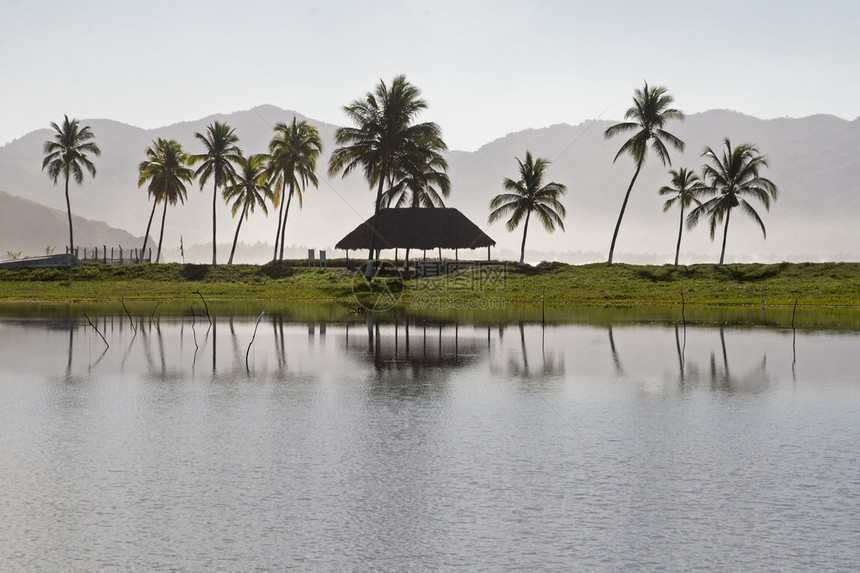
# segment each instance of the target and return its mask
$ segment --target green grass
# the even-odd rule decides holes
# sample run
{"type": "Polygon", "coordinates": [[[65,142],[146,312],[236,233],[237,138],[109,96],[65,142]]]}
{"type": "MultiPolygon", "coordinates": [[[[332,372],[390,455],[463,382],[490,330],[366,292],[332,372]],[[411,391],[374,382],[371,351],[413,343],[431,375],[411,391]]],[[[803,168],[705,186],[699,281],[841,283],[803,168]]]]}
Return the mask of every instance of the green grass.
{"type": "Polygon", "coordinates": [[[695,305],[761,305],[763,299],[767,305],[803,305],[860,307],[860,264],[851,263],[751,264],[736,265],[644,266],[617,264],[610,267],[604,264],[574,266],[558,263],[543,263],[535,267],[508,266],[503,278],[484,284],[464,273],[460,276],[432,279],[419,286],[418,291],[452,299],[472,300],[481,298],[528,303],[540,302],[542,298],[548,303],[570,303],[590,305],[674,305],[682,302],[695,305]]]}
{"type": "MultiPolygon", "coordinates": [[[[474,304],[481,301],[513,303],[539,303],[542,298],[549,304],[566,303],[605,306],[678,305],[683,300],[688,305],[762,305],[783,305],[860,307],[860,263],[805,263],[660,266],[613,265],[597,264],[574,266],[558,263],[543,263],[535,267],[508,264],[504,269],[460,272],[446,277],[405,281],[401,305],[405,307],[459,302],[474,304]]],[[[199,299],[198,292],[209,300],[340,301],[346,305],[355,304],[352,294],[354,274],[344,268],[310,269],[295,260],[263,265],[217,265],[147,264],[116,267],[93,264],[67,269],[0,269],[0,301],[38,301],[79,302],[199,299]]]]}

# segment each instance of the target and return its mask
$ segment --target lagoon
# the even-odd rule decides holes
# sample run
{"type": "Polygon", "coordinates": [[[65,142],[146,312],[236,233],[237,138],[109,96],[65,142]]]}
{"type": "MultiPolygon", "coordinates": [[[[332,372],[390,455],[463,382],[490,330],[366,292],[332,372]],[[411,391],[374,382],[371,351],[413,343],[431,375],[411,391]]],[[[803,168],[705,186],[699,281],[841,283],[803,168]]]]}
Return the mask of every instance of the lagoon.
{"type": "Polygon", "coordinates": [[[71,306],[35,313],[5,312],[0,322],[0,558],[8,570],[214,569],[407,570],[856,570],[860,557],[860,335],[854,329],[768,327],[786,323],[784,309],[775,320],[758,308],[689,322],[655,313],[595,309],[519,319],[510,314],[468,316],[366,315],[330,311],[272,312],[213,312],[211,325],[204,311],[168,308],[98,313],[71,306]]]}

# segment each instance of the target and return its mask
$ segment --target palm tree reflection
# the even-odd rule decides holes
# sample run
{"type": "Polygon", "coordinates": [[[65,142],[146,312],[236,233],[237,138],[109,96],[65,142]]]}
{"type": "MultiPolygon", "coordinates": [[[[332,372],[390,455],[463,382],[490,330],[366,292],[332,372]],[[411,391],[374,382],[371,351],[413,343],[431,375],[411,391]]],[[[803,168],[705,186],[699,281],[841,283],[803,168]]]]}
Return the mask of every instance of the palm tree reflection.
{"type": "MultiPolygon", "coordinates": [[[[519,344],[516,350],[512,348],[507,350],[506,363],[506,374],[511,377],[529,381],[555,378],[563,375],[565,371],[564,352],[560,349],[547,351],[545,343],[545,324],[540,324],[541,334],[540,363],[536,369],[535,364],[527,342],[527,331],[538,327],[537,323],[530,328],[521,320],[517,325],[519,344]]],[[[505,327],[499,326],[499,341],[498,348],[503,349],[503,338],[505,327]]],[[[494,353],[500,355],[498,350],[491,349],[491,355],[494,353]]],[[[488,347],[490,343],[488,327],[488,347]]]]}
{"type": "Polygon", "coordinates": [[[710,361],[710,386],[712,390],[729,393],[744,392],[760,392],[765,390],[769,384],[767,369],[767,356],[763,353],[761,364],[739,375],[732,374],[729,367],[729,361],[725,335],[725,329],[721,326],[719,330],[722,358],[721,368],[717,363],[716,354],[712,351],[710,361]]]}

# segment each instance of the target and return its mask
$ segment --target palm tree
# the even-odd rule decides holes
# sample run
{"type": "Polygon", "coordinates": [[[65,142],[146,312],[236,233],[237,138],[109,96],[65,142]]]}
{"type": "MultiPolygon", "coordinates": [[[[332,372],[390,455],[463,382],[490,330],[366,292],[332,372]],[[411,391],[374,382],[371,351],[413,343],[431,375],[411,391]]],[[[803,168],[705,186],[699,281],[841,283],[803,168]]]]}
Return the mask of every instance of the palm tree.
{"type": "Polygon", "coordinates": [[[80,127],[78,119],[70,119],[65,114],[63,124],[59,127],[54,121],[50,124],[54,131],[53,139],[45,142],[43,148],[45,155],[42,165],[42,170],[48,169],[48,174],[55,186],[61,174],[65,178],[65,192],[69,229],[69,252],[74,255],[74,249],[73,228],[69,194],[69,180],[72,175],[78,185],[82,184],[84,176],[82,167],[86,169],[92,177],[96,177],[96,167],[88,157],[87,152],[99,157],[101,152],[99,146],[92,140],[96,137],[89,126],[80,127]]]}
{"type": "MultiPolygon", "coordinates": [[[[440,127],[433,122],[413,123],[416,116],[428,106],[420,96],[420,90],[400,75],[394,78],[389,88],[381,79],[373,93],[369,92],[363,97],[342,108],[356,127],[340,127],[335,134],[336,143],[341,147],[336,148],[330,158],[328,173],[331,177],[340,172],[344,177],[360,165],[371,188],[377,186],[374,207],[374,215],[378,214],[382,201],[383,187],[398,171],[402,171],[406,158],[419,156],[423,153],[441,152],[448,149],[442,139],[440,127]]],[[[365,276],[370,277],[373,273],[374,236],[369,253],[365,276]]]]}
{"type": "Polygon", "coordinates": [[[387,207],[392,205],[396,208],[403,207],[413,207],[444,208],[444,202],[442,197],[449,198],[451,186],[447,172],[447,162],[439,153],[432,151],[425,151],[416,157],[406,158],[393,174],[389,188],[383,193],[382,204],[387,207]]]}
{"type": "Polygon", "coordinates": [[[635,181],[645,161],[649,144],[664,165],[672,164],[664,140],[679,151],[684,151],[684,142],[662,128],[672,119],[683,120],[685,115],[680,111],[670,107],[674,99],[664,87],[649,88],[647,81],[642,90],[636,89],[633,100],[635,104],[625,112],[626,122],[619,123],[608,128],[603,135],[608,139],[617,134],[632,131],[637,132],[621,146],[613,161],[626,153],[631,155],[636,164],[636,169],[627,190],[614,231],[609,253],[608,264],[612,264],[615,246],[622,219],[635,181]]]}
{"type": "Polygon", "coordinates": [[[239,140],[234,131],[227,123],[217,121],[208,126],[205,134],[195,132],[195,137],[203,143],[206,153],[191,156],[192,164],[203,162],[194,175],[198,178],[201,190],[211,176],[214,182],[212,210],[213,236],[213,253],[212,264],[216,265],[216,244],[217,240],[216,229],[216,212],[218,189],[228,184],[236,174],[232,163],[236,161],[241,152],[239,147],[235,145],[239,140]]]}
{"type": "Polygon", "coordinates": [[[269,145],[269,177],[275,185],[274,206],[280,205],[273,260],[283,259],[286,222],[293,194],[297,195],[300,209],[302,205],[302,191],[309,183],[318,188],[318,179],[315,173],[317,159],[322,150],[322,143],[318,130],[305,121],[297,122],[295,115],[291,125],[280,122],[274,128],[274,135],[269,145]],[[286,195],[286,210],[284,206],[284,195],[286,195]],[[280,243],[280,254],[278,250],[280,243]]]}
{"type": "Polygon", "coordinates": [[[703,193],[704,188],[697,174],[684,168],[678,170],[672,170],[669,172],[672,177],[672,186],[663,186],[658,191],[659,195],[674,195],[664,203],[663,211],[667,213],[676,202],[680,205],[681,213],[680,211],[679,233],[677,242],[674,266],[678,265],[680,247],[681,243],[684,221],[684,210],[694,203],[701,206],[701,202],[696,198],[703,193]]]}
{"type": "Polygon", "coordinates": [[[146,159],[139,164],[139,188],[149,181],[148,191],[150,196],[154,198],[153,208],[150,215],[141,252],[141,260],[145,250],[155,209],[159,202],[164,203],[161,226],[156,258],[156,262],[160,261],[160,257],[167,209],[168,204],[175,205],[177,201],[183,202],[187,196],[185,184],[193,184],[194,171],[190,168],[191,158],[183,152],[181,145],[176,141],[159,138],[145,151],[146,159]]]}
{"type": "Polygon", "coordinates": [[[525,163],[517,158],[521,178],[517,181],[507,178],[503,179],[503,186],[508,192],[496,196],[490,203],[491,212],[489,216],[490,223],[511,214],[506,224],[509,231],[513,231],[525,215],[523,238],[519,264],[524,264],[524,253],[530,215],[534,212],[547,231],[552,232],[557,226],[564,230],[563,219],[566,215],[566,210],[558,198],[566,192],[566,186],[560,183],[552,182],[542,185],[542,180],[550,162],[542,158],[533,159],[531,153],[526,151],[525,163]]]}
{"type": "Polygon", "coordinates": [[[724,234],[719,264],[723,265],[728,227],[732,209],[738,207],[757,222],[766,238],[766,230],[761,218],[747,198],[759,200],[768,211],[772,200],[777,200],[778,189],[774,183],[760,175],[760,170],[768,166],[767,157],[760,154],[756,146],[750,143],[745,143],[733,148],[728,137],[724,141],[725,150],[720,156],[708,146],[702,156],[712,162],[702,166],[702,176],[707,192],[716,195],[690,212],[687,221],[689,226],[694,225],[700,217],[708,215],[710,234],[712,241],[715,235],[716,226],[724,221],[724,234]]]}
{"type": "MultiPolygon", "coordinates": [[[[393,206],[397,208],[407,207],[416,208],[445,208],[443,197],[447,198],[450,194],[451,183],[447,173],[447,162],[437,151],[423,150],[411,157],[405,158],[392,175],[389,182],[389,189],[384,192],[381,200],[383,206],[387,208],[393,206]]],[[[408,268],[410,250],[407,246],[404,261],[404,268],[408,268]]]]}
{"type": "Polygon", "coordinates": [[[268,156],[264,154],[257,154],[247,158],[240,156],[237,162],[239,169],[233,182],[224,189],[224,197],[228,202],[233,199],[232,210],[233,217],[240,212],[239,220],[234,237],[229,259],[227,265],[232,264],[240,230],[243,220],[247,219],[249,212],[253,212],[257,204],[267,216],[268,214],[267,201],[274,199],[274,195],[268,182],[267,169],[268,156]]]}

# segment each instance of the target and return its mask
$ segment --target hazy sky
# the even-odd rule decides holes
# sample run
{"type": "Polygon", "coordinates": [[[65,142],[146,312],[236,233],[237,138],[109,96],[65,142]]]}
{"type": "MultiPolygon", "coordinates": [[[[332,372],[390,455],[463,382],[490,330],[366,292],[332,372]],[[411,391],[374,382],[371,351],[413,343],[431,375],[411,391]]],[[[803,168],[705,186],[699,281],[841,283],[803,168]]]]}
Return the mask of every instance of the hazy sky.
{"type": "Polygon", "coordinates": [[[330,123],[343,124],[342,106],[370,91],[378,81],[403,73],[421,89],[430,106],[420,119],[438,121],[451,149],[470,150],[513,131],[596,118],[620,119],[641,82],[668,86],[679,108],[689,113],[724,107],[764,118],[828,113],[850,120],[860,115],[860,2],[823,0],[626,1],[473,1],[391,2],[356,0],[347,2],[127,0],[0,0],[0,145],[68,115],[80,118],[110,118],[146,129],[269,103],[330,123]]]}

